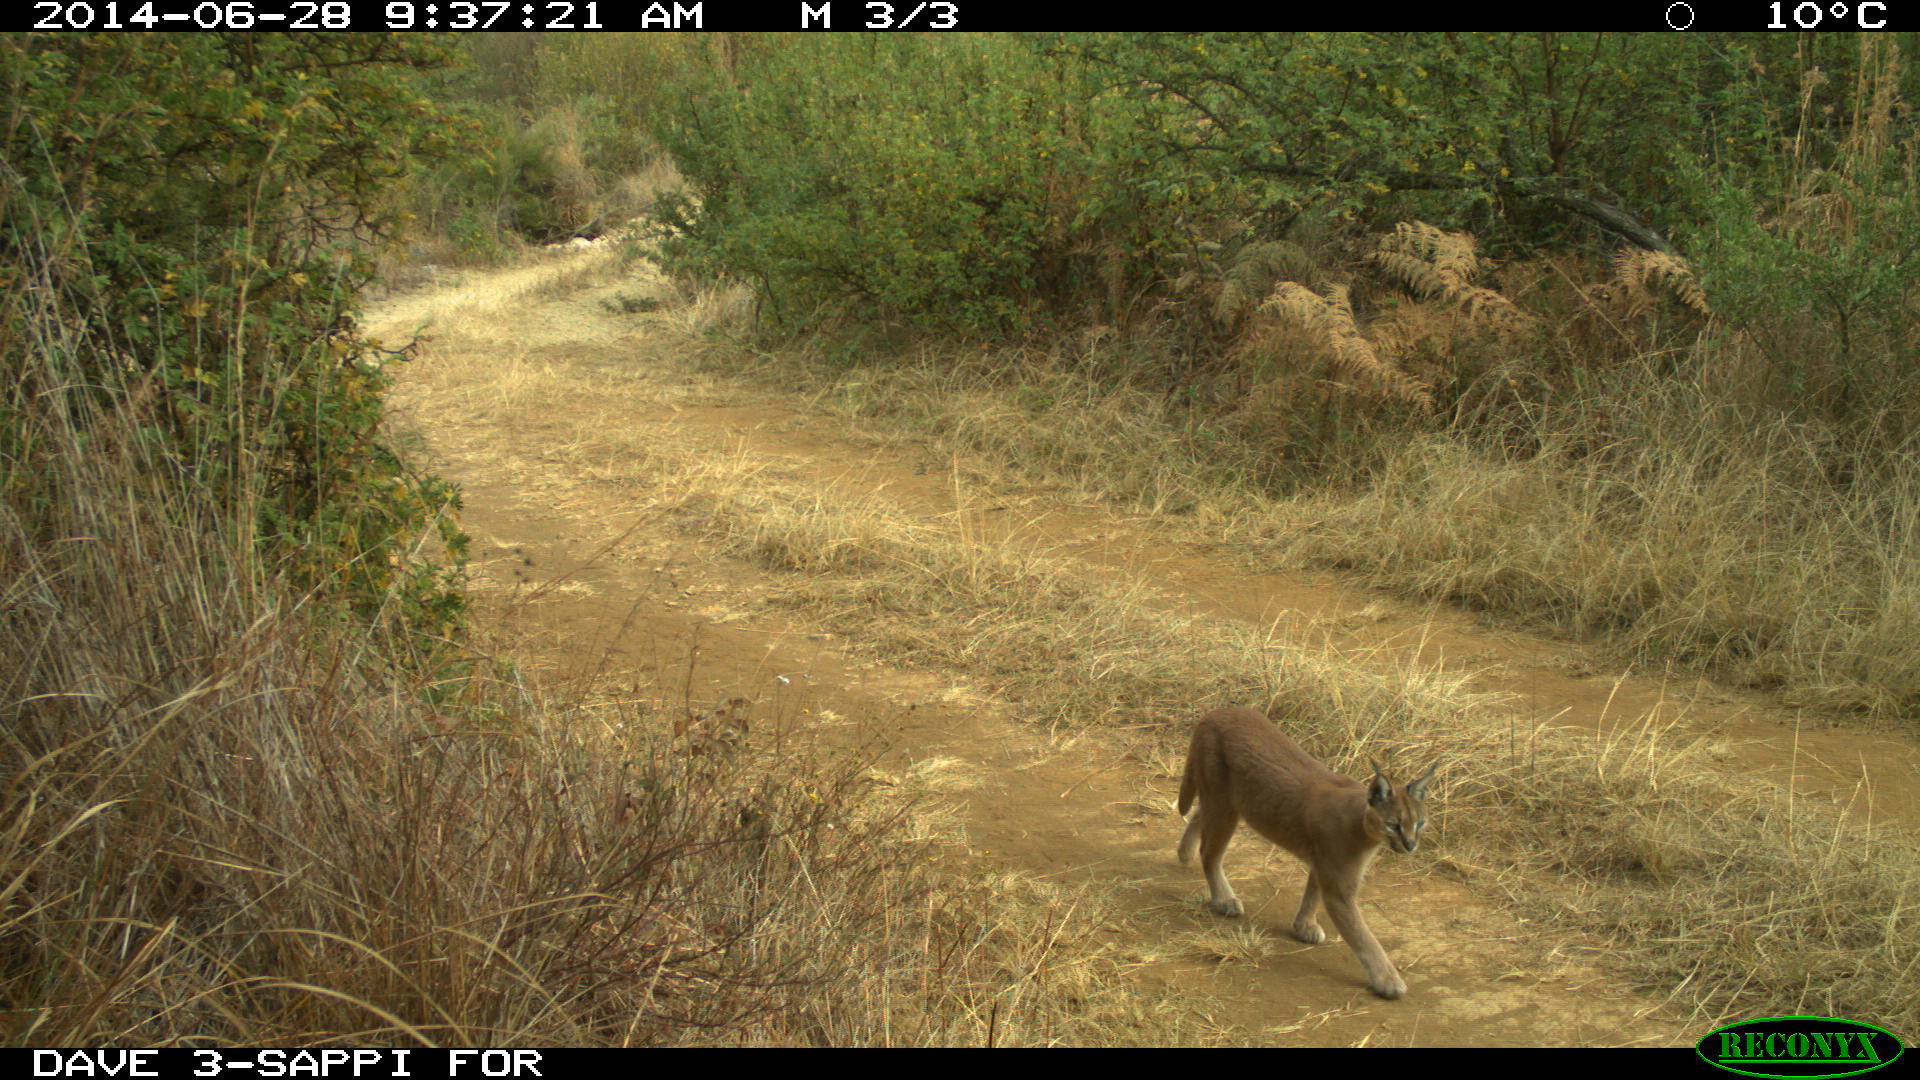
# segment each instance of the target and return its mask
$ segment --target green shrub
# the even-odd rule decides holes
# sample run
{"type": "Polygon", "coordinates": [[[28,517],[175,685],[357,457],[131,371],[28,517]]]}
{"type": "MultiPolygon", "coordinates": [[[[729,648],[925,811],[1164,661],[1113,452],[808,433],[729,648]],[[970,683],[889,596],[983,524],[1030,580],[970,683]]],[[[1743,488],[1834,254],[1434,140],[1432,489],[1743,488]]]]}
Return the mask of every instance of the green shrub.
{"type": "MultiPolygon", "coordinates": [[[[353,297],[371,275],[366,246],[390,237],[397,222],[384,197],[420,159],[447,155],[451,127],[417,91],[415,75],[448,59],[432,39],[384,35],[210,35],[17,36],[0,40],[0,82],[10,88],[12,122],[0,134],[9,197],[0,201],[0,265],[37,270],[0,279],[0,362],[10,374],[0,407],[17,414],[33,399],[59,396],[84,453],[97,417],[131,413],[152,459],[191,477],[225,508],[225,539],[301,589],[323,594],[351,617],[394,623],[429,643],[445,634],[459,614],[458,572],[418,551],[420,535],[437,520],[444,552],[458,563],[462,541],[444,514],[454,498],[447,484],[409,470],[381,442],[382,356],[352,330],[353,297]]],[[[0,438],[0,471],[9,500],[28,514],[66,499],[45,459],[73,447],[11,426],[0,438]]]]}
{"type": "Polygon", "coordinates": [[[698,194],[664,201],[666,261],[678,270],[735,275],[758,283],[776,318],[807,319],[823,307],[849,305],[865,316],[969,333],[1003,333],[1019,328],[1058,282],[1062,254],[1087,227],[1089,203],[1078,191],[1094,183],[1095,162],[1086,135],[1090,119],[1072,71],[1049,63],[1021,40],[864,37],[856,41],[803,37],[767,45],[732,74],[716,66],[688,69],[676,108],[660,119],[661,138],[698,194]]]}

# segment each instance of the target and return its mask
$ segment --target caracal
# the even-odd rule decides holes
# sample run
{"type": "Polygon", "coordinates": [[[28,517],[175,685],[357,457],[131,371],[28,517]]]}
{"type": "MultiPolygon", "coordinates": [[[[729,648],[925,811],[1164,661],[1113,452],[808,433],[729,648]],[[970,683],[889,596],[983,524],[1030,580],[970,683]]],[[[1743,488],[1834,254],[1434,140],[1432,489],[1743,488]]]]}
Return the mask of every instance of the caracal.
{"type": "Polygon", "coordinates": [[[1426,822],[1424,795],[1438,763],[1410,784],[1395,785],[1375,761],[1375,776],[1367,785],[1333,772],[1308,754],[1261,712],[1245,707],[1224,707],[1205,715],[1194,728],[1177,804],[1183,816],[1195,805],[1177,849],[1180,861],[1188,864],[1197,845],[1211,892],[1208,908],[1219,915],[1238,918],[1244,909],[1221,871],[1222,857],[1242,818],[1256,832],[1307,862],[1310,872],[1292,928],[1293,937],[1313,945],[1326,939],[1315,919],[1315,908],[1324,897],[1329,916],[1366,969],[1369,989],[1383,998],[1397,999],[1406,993],[1406,984],[1365,922],[1358,904],[1358,889],[1368,866],[1384,842],[1398,852],[1415,851],[1426,822]]]}

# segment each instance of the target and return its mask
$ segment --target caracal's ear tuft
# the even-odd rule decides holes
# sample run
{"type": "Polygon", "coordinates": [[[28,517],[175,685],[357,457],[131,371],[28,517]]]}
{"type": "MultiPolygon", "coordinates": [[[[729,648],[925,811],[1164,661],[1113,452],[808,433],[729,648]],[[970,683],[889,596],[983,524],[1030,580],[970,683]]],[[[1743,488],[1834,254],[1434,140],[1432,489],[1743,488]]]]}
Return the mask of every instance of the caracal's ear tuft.
{"type": "Polygon", "coordinates": [[[1392,784],[1376,760],[1374,764],[1375,774],[1369,786],[1368,797],[1369,805],[1378,806],[1388,802],[1392,797],[1392,784]]]}
{"type": "Polygon", "coordinates": [[[1424,798],[1426,787],[1435,774],[1438,764],[1437,759],[1421,777],[1407,785],[1407,790],[1410,797],[1417,800],[1424,798]]]}

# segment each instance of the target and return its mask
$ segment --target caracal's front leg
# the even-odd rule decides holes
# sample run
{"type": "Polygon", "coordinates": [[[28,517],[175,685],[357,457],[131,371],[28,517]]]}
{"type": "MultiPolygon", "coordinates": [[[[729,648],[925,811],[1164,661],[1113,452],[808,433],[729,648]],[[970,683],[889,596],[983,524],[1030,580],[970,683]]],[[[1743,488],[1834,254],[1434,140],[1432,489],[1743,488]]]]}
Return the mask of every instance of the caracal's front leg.
{"type": "Polygon", "coordinates": [[[1320,886],[1318,870],[1311,870],[1303,891],[1302,901],[1293,922],[1292,933],[1297,939],[1309,944],[1321,944],[1326,936],[1314,917],[1320,898],[1320,886]]]}
{"type": "Polygon", "coordinates": [[[1364,921],[1353,893],[1328,888],[1325,893],[1327,911],[1343,937],[1354,951],[1367,972],[1369,988],[1382,998],[1395,999],[1402,997],[1407,990],[1404,980],[1364,921]]]}

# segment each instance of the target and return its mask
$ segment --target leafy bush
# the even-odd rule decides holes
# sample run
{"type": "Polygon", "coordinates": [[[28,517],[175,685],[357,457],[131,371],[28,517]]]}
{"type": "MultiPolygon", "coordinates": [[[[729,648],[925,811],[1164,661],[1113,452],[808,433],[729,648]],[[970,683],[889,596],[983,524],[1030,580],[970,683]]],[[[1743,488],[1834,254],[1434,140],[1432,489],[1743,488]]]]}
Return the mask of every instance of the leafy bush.
{"type": "MultiPolygon", "coordinates": [[[[682,270],[731,274],[756,284],[783,320],[810,319],[822,305],[940,328],[993,333],[1024,328],[1037,311],[1069,309],[1117,324],[1149,307],[1205,329],[1198,310],[1181,310],[1173,284],[1188,273],[1219,278],[1221,251],[1294,236],[1302,222],[1379,231],[1410,216],[1481,233],[1495,251],[1565,237],[1575,214],[1659,244],[1656,227],[1630,223],[1633,211],[1657,210],[1679,192],[1665,166],[1668,147],[1698,156],[1721,120],[1750,117],[1737,70],[1766,49],[1735,45],[1719,55],[1682,41],[1551,35],[1081,34],[1050,37],[761,40],[681,67],[654,123],[697,193],[667,204],[667,257],[682,270]]],[[[1691,217],[1701,208],[1679,199],[1674,212],[1691,217]]],[[[1755,139],[1728,144],[1752,158],[1755,139]]]]}
{"type": "MultiPolygon", "coordinates": [[[[18,416],[35,397],[58,396],[82,434],[110,411],[131,412],[154,458],[191,477],[226,507],[225,536],[301,589],[323,591],[356,618],[392,621],[429,640],[444,634],[461,611],[455,571],[421,558],[416,539],[432,520],[457,564],[462,540],[443,514],[455,497],[447,484],[409,470],[380,443],[382,355],[352,330],[352,298],[370,274],[364,246],[390,236],[397,223],[382,196],[407,176],[416,159],[450,152],[449,127],[415,88],[414,73],[444,63],[448,56],[431,39],[374,35],[213,35],[17,37],[0,40],[0,80],[11,89],[13,119],[0,138],[11,196],[0,203],[0,264],[37,269],[2,280],[0,359],[11,373],[0,408],[18,416]]],[[[45,459],[72,449],[8,424],[0,438],[6,492],[18,507],[53,506],[62,498],[45,459]]]]}
{"type": "Polygon", "coordinates": [[[1882,450],[1903,446],[1920,430],[1920,342],[1911,331],[1920,309],[1920,182],[1915,166],[1920,149],[1900,87],[1913,76],[1890,40],[1864,39],[1849,92],[1821,108],[1835,79],[1817,66],[1802,73],[1798,109],[1771,111],[1765,121],[1783,152],[1757,163],[1726,161],[1677,169],[1708,211],[1691,242],[1698,248],[1717,307],[1729,317],[1728,348],[1759,359],[1759,379],[1740,394],[1744,404],[1758,404],[1796,418],[1879,428],[1870,445],[1882,450]],[[1826,113],[1843,109],[1849,121],[1836,127],[1826,113]]]}
{"type": "Polygon", "coordinates": [[[715,65],[688,68],[676,108],[661,119],[659,135],[698,194],[665,200],[665,254],[675,269],[740,276],[759,284],[776,318],[805,320],[825,306],[850,305],[864,317],[895,318],[958,332],[1003,333],[1023,327],[1038,302],[1059,297],[1075,242],[1086,238],[1099,201],[1083,194],[1091,185],[1122,183],[1123,177],[1095,180],[1099,165],[1089,131],[1098,124],[1073,67],[1049,63],[1022,40],[865,37],[856,41],[803,37],[766,46],[730,73],[715,65]]]}

